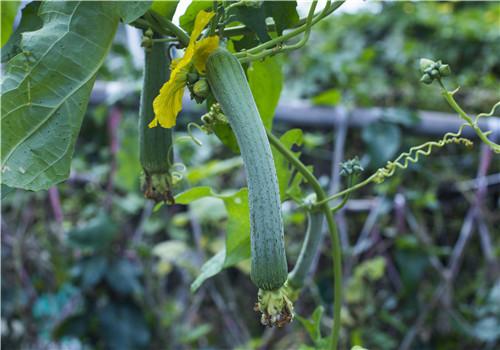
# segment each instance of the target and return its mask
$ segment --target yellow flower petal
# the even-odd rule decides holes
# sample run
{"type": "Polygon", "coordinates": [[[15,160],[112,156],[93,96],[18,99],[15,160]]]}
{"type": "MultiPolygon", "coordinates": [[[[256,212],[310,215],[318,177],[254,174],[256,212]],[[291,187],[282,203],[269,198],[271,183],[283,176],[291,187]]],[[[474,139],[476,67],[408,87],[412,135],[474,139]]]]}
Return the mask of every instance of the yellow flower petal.
{"type": "Polygon", "coordinates": [[[194,27],[190,37],[190,42],[188,46],[190,46],[195,43],[197,39],[200,35],[203,30],[213,17],[216,14],[213,12],[200,11],[197,15],[195,21],[194,27]]]}
{"type": "Polygon", "coordinates": [[[192,59],[192,63],[193,63],[198,72],[204,74],[206,69],[206,62],[208,57],[214,50],[218,48],[219,44],[219,36],[212,36],[203,39],[195,43],[195,52],[192,59]]]}
{"type": "Polygon", "coordinates": [[[172,72],[169,81],[164,84],[160,90],[160,92],[153,102],[153,107],[155,115],[154,120],[148,125],[151,129],[159,124],[166,129],[175,126],[177,116],[182,108],[182,98],[187,79],[187,75],[193,63],[198,71],[204,72],[206,59],[211,52],[218,46],[218,37],[205,38],[198,43],[196,41],[205,27],[216,13],[210,12],[200,11],[197,15],[189,43],[182,58],[171,61],[171,68],[172,72]],[[196,54],[196,59],[193,58],[196,54]]]}
{"type": "Polygon", "coordinates": [[[150,128],[155,127],[159,124],[165,128],[170,128],[176,125],[176,118],[182,107],[182,98],[187,79],[187,75],[190,66],[189,62],[184,62],[180,61],[177,65],[171,76],[170,80],[163,85],[158,96],[153,100],[153,106],[155,117],[152,122],[148,125],[150,128]]]}

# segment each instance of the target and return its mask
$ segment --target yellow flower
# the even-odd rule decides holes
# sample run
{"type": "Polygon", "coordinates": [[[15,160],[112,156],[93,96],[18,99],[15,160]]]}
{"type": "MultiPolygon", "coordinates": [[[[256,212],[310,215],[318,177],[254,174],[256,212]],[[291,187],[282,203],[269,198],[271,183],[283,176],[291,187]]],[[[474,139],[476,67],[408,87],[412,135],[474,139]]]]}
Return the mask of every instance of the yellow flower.
{"type": "Polygon", "coordinates": [[[175,125],[177,116],[182,108],[182,97],[187,81],[187,75],[193,66],[201,74],[205,73],[205,66],[208,55],[214,51],[218,46],[219,42],[219,38],[215,36],[208,37],[198,41],[197,40],[204,28],[216,13],[210,12],[200,11],[197,15],[189,43],[182,58],[173,60],[171,64],[171,78],[161,87],[159,95],[154,99],[153,106],[155,116],[153,120],[149,125],[150,128],[155,127],[159,124],[165,128],[170,128],[175,125]]]}

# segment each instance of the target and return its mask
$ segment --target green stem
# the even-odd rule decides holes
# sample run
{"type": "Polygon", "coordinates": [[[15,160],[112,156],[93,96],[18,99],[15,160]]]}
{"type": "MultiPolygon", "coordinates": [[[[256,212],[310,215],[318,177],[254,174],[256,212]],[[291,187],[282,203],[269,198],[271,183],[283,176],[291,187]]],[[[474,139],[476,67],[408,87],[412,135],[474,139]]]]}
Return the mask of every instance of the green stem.
{"type": "Polygon", "coordinates": [[[469,126],[473,129],[480,139],[492,149],[496,153],[500,153],[500,145],[497,144],[488,139],[487,135],[480,129],[477,123],[477,118],[475,122],[471,117],[470,118],[467,114],[459,105],[456,101],[453,96],[455,92],[449,92],[445,87],[441,80],[439,78],[438,82],[441,87],[442,93],[443,96],[452,109],[457,113],[458,113],[461,118],[466,121],[469,126]]]}
{"type": "Polygon", "coordinates": [[[243,52],[236,53],[235,56],[240,59],[240,62],[247,62],[263,58],[266,56],[287,50],[287,48],[278,48],[282,43],[306,31],[311,26],[315,24],[330,14],[342,5],[346,0],[340,0],[342,1],[337,1],[332,4],[328,1],[323,10],[318,14],[308,23],[307,22],[303,25],[283,35],[243,52]],[[267,50],[269,48],[273,49],[267,50]]]}
{"type": "Polygon", "coordinates": [[[185,48],[188,46],[190,39],[187,33],[183,29],[176,25],[171,21],[167,19],[153,11],[149,11],[146,13],[151,22],[151,18],[158,23],[159,26],[163,29],[162,34],[173,34],[185,48]]]}
{"type": "Polygon", "coordinates": [[[307,213],[307,219],[308,219],[306,232],[298,258],[293,269],[288,276],[288,284],[294,291],[294,300],[298,297],[304,285],[311,270],[311,266],[319,246],[322,237],[323,215],[322,211],[311,211],[307,213]]]}
{"type": "MultiPolygon", "coordinates": [[[[350,197],[350,193],[352,192],[347,192],[342,201],[336,206],[330,209],[333,212],[331,213],[335,213],[344,207],[350,197]]],[[[352,185],[353,180],[353,176],[349,176],[348,184],[348,188],[350,188],[352,185]]]]}
{"type": "MultiPolygon", "coordinates": [[[[342,273],[341,262],[342,264],[340,241],[338,236],[337,227],[334,220],[333,215],[329,207],[327,201],[319,207],[325,215],[332,242],[333,265],[334,281],[334,311],[333,324],[331,336],[331,349],[337,349],[340,332],[340,321],[342,294],[342,273]]],[[[279,139],[270,132],[266,130],[268,138],[272,146],[286,158],[302,175],[311,186],[315,192],[318,200],[321,201],[325,199],[326,195],[320,184],[316,178],[298,158],[287,148],[281,143],[279,139]]]]}
{"type": "MultiPolygon", "coordinates": [[[[363,181],[357,184],[342,191],[336,193],[323,199],[324,200],[319,200],[315,203],[315,207],[319,207],[332,200],[351,193],[352,192],[357,190],[373,182],[377,177],[377,172],[376,172],[363,181]]],[[[335,211],[336,207],[331,209],[335,211]]]]}
{"type": "MultiPolygon", "coordinates": [[[[225,27],[221,34],[225,37],[229,37],[242,35],[247,34],[252,31],[246,26],[242,25],[237,26],[226,28],[225,27]]],[[[327,12],[325,13],[325,17],[336,10],[345,0],[342,1],[334,2],[334,5],[328,8],[327,12]]],[[[289,29],[294,29],[299,27],[303,25],[307,21],[307,17],[303,17],[297,22],[294,27],[289,29]]],[[[267,31],[272,32],[276,31],[276,26],[273,22],[273,24],[267,24],[267,31]]]]}

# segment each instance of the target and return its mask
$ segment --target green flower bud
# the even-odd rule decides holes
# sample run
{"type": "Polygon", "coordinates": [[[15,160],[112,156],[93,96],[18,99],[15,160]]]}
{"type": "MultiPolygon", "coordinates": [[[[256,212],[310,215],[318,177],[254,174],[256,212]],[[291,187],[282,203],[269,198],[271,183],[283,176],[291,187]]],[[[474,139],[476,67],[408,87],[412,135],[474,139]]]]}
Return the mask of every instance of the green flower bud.
{"type": "Polygon", "coordinates": [[[422,83],[427,84],[431,84],[433,82],[433,78],[428,74],[426,73],[424,74],[423,74],[420,80],[422,83]]]}
{"type": "Polygon", "coordinates": [[[360,173],[364,171],[364,168],[362,167],[358,157],[356,157],[352,159],[341,163],[341,170],[340,175],[347,175],[345,176],[355,175],[360,173]]]}
{"type": "Polygon", "coordinates": [[[197,81],[196,82],[193,87],[193,92],[196,96],[206,98],[208,95],[210,90],[207,82],[206,79],[201,79],[197,81]]]}
{"type": "Polygon", "coordinates": [[[444,64],[439,67],[439,73],[442,77],[449,76],[451,74],[451,70],[448,64],[444,64]]]}
{"type": "Polygon", "coordinates": [[[143,35],[141,42],[141,46],[147,49],[149,49],[153,46],[153,42],[151,37],[145,35],[144,37],[143,35]]]}
{"type": "Polygon", "coordinates": [[[437,78],[441,75],[439,75],[439,70],[435,68],[430,72],[430,76],[433,78],[437,78]]]}
{"type": "Polygon", "coordinates": [[[213,120],[213,118],[211,114],[209,113],[202,115],[201,119],[204,124],[211,124],[213,120]]]}
{"type": "Polygon", "coordinates": [[[427,69],[434,66],[435,62],[429,59],[423,58],[421,58],[420,61],[420,71],[423,73],[427,73],[427,69]]]}
{"type": "Polygon", "coordinates": [[[198,73],[194,71],[187,74],[187,80],[189,84],[194,84],[198,81],[199,77],[198,73]]]}

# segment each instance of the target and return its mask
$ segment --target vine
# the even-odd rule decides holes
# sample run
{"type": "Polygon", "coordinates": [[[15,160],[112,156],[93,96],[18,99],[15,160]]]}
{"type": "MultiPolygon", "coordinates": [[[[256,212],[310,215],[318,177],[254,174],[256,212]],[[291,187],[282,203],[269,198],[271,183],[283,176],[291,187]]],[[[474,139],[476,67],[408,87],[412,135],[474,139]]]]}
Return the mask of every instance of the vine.
{"type": "MultiPolygon", "coordinates": [[[[468,126],[472,128],[481,140],[495,152],[500,153],[500,146],[488,138],[491,132],[483,132],[478,125],[479,118],[492,116],[500,102],[494,105],[490,112],[478,114],[474,119],[468,116],[453,97],[458,90],[448,91],[441,80],[452,73],[449,66],[439,61],[435,62],[427,59],[421,59],[422,81],[426,84],[431,84],[435,79],[440,86],[443,97],[464,122],[456,132],[448,132],[440,139],[412,147],[407,151],[402,153],[363,181],[356,183],[357,176],[364,170],[357,158],[341,164],[342,174],[348,176],[347,189],[328,196],[317,179],[303,163],[268,130],[267,134],[270,144],[287,160],[312,188],[316,199],[302,204],[312,214],[320,212],[325,216],[332,243],[334,304],[333,319],[329,348],[337,349],[340,331],[340,319],[342,300],[342,263],[340,242],[333,214],[345,205],[353,192],[371,183],[379,184],[391,177],[399,170],[406,170],[410,164],[415,164],[424,156],[429,156],[435,150],[450,144],[461,144],[467,147],[472,146],[472,141],[462,136],[463,129],[468,126]],[[343,196],[339,204],[333,207],[328,206],[330,201],[343,196]]],[[[247,63],[303,47],[309,39],[312,26],[332,13],[344,3],[344,1],[327,1],[323,9],[316,13],[317,0],[313,0],[310,6],[307,17],[299,20],[296,26],[285,33],[251,48],[233,54],[242,63],[247,63]],[[285,44],[290,40],[302,34],[302,38],[293,44],[285,44]]],[[[289,319],[293,318],[293,307],[291,303],[298,297],[304,279],[312,261],[304,256],[313,255],[322,230],[308,230],[298,263],[290,275],[285,287],[290,298],[288,309],[290,313],[289,319]]],[[[215,16],[202,37],[219,34],[220,39],[244,33],[249,29],[243,26],[223,28],[228,20],[225,15],[231,9],[241,6],[249,6],[243,0],[225,7],[214,1],[215,16]]],[[[153,42],[167,41],[171,42],[177,40],[180,45],[186,47],[189,43],[190,37],[179,27],[151,11],[145,16],[145,21],[151,24],[153,28],[160,29],[164,33],[170,33],[176,39],[157,39],[153,42]]],[[[215,124],[228,122],[217,104],[213,104],[208,113],[201,118],[203,125],[188,123],[188,137],[201,147],[201,142],[192,133],[193,126],[208,134],[212,133],[215,124]]],[[[205,81],[197,78],[187,83],[193,98],[200,102],[210,97],[205,81]]],[[[264,318],[261,323],[269,325],[283,323],[281,319],[264,318]]],[[[266,298],[273,297],[283,301],[282,295],[266,294],[266,298]]],[[[270,30],[275,25],[268,25],[270,30]]],[[[263,296],[259,294],[259,301],[263,296]]]]}

